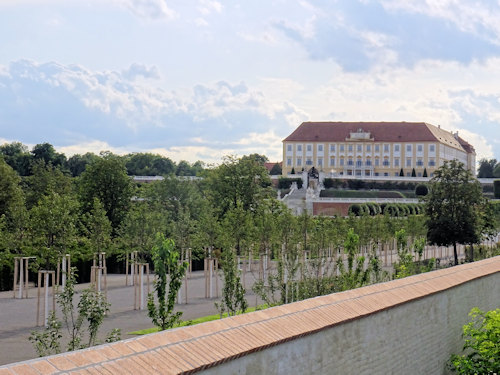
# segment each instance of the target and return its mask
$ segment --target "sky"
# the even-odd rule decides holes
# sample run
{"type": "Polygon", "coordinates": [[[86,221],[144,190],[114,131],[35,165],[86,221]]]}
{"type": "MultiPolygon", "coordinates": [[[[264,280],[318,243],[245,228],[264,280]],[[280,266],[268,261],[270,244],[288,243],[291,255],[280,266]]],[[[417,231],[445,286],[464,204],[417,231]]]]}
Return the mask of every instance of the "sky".
{"type": "Polygon", "coordinates": [[[0,143],[18,141],[30,146],[47,142],[68,156],[78,153],[108,151],[118,153],[153,152],[178,160],[218,163],[224,155],[264,154],[272,161],[282,160],[282,140],[304,121],[410,121],[426,122],[456,132],[475,147],[478,158],[500,158],[500,0],[318,0],[314,1],[256,0],[247,1],[183,0],[0,0],[0,143]]]}

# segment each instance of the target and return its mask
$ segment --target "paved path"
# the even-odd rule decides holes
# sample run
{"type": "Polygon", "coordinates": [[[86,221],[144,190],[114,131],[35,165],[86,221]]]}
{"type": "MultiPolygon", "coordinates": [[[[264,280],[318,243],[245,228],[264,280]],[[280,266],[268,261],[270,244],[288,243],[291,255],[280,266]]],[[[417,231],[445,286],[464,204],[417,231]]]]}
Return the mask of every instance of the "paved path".
{"type": "MultiPolygon", "coordinates": [[[[6,292],[0,292],[0,365],[29,359],[37,356],[32,344],[28,339],[31,332],[36,329],[36,310],[37,306],[36,289],[30,288],[28,299],[14,299],[12,291],[6,292]]],[[[131,337],[128,332],[152,327],[151,319],[147,317],[147,310],[134,310],[134,287],[125,285],[125,275],[108,275],[107,281],[108,285],[108,300],[111,304],[110,313],[105,319],[100,331],[104,335],[112,329],[117,328],[121,329],[123,339],[131,337]]],[[[182,304],[176,305],[176,311],[183,311],[182,320],[187,320],[218,313],[213,304],[221,298],[204,299],[205,291],[205,284],[202,270],[191,274],[188,283],[188,304],[182,304]]],[[[250,290],[255,279],[253,274],[247,273],[246,277],[247,293],[247,300],[251,306],[255,306],[257,302],[255,294],[250,290]]],[[[78,294],[90,284],[78,284],[75,288],[78,294]]],[[[219,279],[219,290],[223,284],[219,279]]],[[[79,301],[79,295],[74,300],[79,301]]],[[[59,312],[58,317],[62,317],[59,312]]]]}

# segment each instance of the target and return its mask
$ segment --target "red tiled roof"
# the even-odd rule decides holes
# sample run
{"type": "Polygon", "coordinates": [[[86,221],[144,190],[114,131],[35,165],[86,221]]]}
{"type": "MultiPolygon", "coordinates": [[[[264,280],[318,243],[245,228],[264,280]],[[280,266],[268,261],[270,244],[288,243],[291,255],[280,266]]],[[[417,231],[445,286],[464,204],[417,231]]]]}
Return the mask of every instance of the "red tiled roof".
{"type": "Polygon", "coordinates": [[[264,166],[268,171],[269,172],[271,171],[274,166],[274,165],[278,164],[281,168],[282,164],[282,162],[266,162],[265,161],[264,166]]]}
{"type": "Polygon", "coordinates": [[[383,283],[368,286],[344,292],[318,297],[224,319],[147,335],[87,349],[1,366],[0,375],[45,374],[59,374],[63,373],[82,374],[178,374],[194,373],[255,352],[336,326],[372,314],[449,289],[472,280],[500,272],[500,255],[493,258],[383,283]]]}
{"type": "Polygon", "coordinates": [[[341,142],[350,137],[350,133],[354,133],[361,129],[365,132],[369,132],[372,139],[377,142],[439,142],[461,150],[464,150],[459,142],[453,134],[433,125],[423,122],[304,122],[291,134],[283,142],[341,142]]]}

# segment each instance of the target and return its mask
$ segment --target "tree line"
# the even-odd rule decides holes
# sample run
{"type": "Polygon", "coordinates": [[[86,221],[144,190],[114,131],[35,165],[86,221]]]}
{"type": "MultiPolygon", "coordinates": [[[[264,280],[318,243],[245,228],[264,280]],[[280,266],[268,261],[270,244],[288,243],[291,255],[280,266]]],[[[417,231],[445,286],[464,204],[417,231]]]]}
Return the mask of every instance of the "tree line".
{"type": "Polygon", "coordinates": [[[131,153],[121,156],[105,151],[99,155],[89,152],[83,154],[76,154],[68,158],[64,153],[58,153],[50,143],[44,143],[35,145],[31,150],[25,145],[19,142],[13,142],[4,144],[0,146],[0,156],[3,156],[5,162],[9,165],[21,176],[29,176],[33,174],[33,169],[36,164],[43,161],[46,165],[50,164],[63,172],[74,177],[80,176],[85,170],[86,166],[90,164],[101,156],[111,155],[122,160],[125,166],[128,175],[152,176],[159,175],[195,176],[200,174],[206,166],[202,161],[197,161],[192,163],[182,160],[177,163],[168,158],[157,154],[149,153],[131,153]]]}

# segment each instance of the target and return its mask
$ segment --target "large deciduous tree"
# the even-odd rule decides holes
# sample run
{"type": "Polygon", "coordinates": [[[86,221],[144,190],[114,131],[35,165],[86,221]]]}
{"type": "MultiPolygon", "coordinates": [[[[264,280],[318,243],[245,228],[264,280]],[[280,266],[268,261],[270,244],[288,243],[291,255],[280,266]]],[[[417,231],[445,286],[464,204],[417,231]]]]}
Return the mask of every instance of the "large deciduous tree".
{"type": "Polygon", "coordinates": [[[488,212],[488,202],[483,196],[480,183],[474,178],[469,170],[464,167],[463,163],[456,160],[446,161],[436,172],[430,183],[430,192],[424,199],[426,203],[425,210],[427,216],[428,236],[429,243],[441,246],[448,246],[453,245],[455,266],[458,263],[457,244],[475,244],[480,242],[482,236],[487,229],[489,220],[482,212],[488,212]]]}
{"type": "Polygon", "coordinates": [[[112,225],[114,231],[116,231],[125,216],[130,205],[133,192],[132,181],[127,175],[126,169],[123,162],[117,157],[113,155],[107,155],[98,159],[88,166],[82,174],[80,178],[79,191],[84,211],[89,212],[94,205],[94,198],[99,199],[112,225]]]}
{"type": "Polygon", "coordinates": [[[493,178],[494,176],[494,171],[495,167],[497,164],[497,160],[495,159],[486,159],[484,158],[479,161],[479,167],[477,177],[480,178],[493,178]]]}

